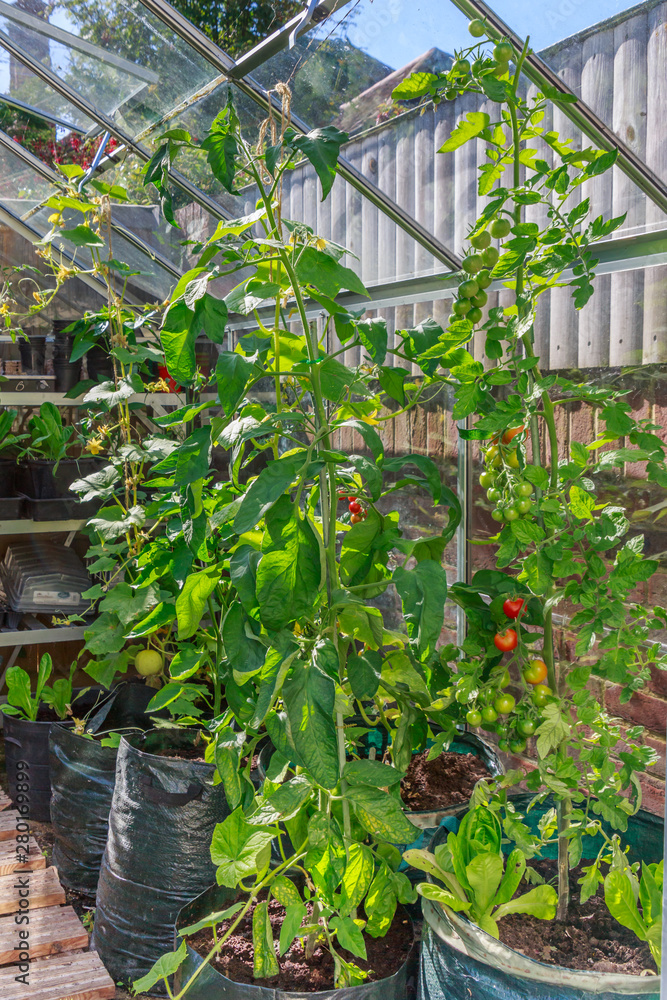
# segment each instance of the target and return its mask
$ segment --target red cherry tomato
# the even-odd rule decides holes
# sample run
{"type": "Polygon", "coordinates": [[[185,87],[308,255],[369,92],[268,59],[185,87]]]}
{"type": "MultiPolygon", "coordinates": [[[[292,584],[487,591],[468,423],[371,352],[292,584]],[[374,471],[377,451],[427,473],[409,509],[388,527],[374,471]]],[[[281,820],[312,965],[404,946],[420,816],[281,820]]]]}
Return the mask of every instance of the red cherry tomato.
{"type": "Polygon", "coordinates": [[[359,514],[353,513],[350,518],[351,524],[355,524],[359,523],[362,519],[362,518],[359,514]]]}
{"type": "Polygon", "coordinates": [[[529,662],[528,666],[523,673],[524,678],[530,685],[540,685],[547,679],[548,672],[546,663],[540,659],[534,659],[529,662]]]}
{"type": "Polygon", "coordinates": [[[502,444],[508,445],[513,439],[516,436],[524,431],[525,431],[525,424],[517,427],[508,429],[503,433],[502,438],[502,444]]]}
{"type": "Polygon", "coordinates": [[[513,629],[508,629],[500,633],[497,633],[494,637],[494,643],[497,649],[502,652],[507,652],[515,649],[518,644],[518,637],[516,631],[513,629]]]}
{"type": "Polygon", "coordinates": [[[506,599],[503,605],[503,612],[508,618],[515,619],[518,617],[524,604],[524,599],[520,598],[514,599],[516,600],[506,599]]]}
{"type": "Polygon", "coordinates": [[[360,504],[355,500],[349,503],[349,509],[350,513],[355,514],[360,514],[362,509],[360,504]]]}

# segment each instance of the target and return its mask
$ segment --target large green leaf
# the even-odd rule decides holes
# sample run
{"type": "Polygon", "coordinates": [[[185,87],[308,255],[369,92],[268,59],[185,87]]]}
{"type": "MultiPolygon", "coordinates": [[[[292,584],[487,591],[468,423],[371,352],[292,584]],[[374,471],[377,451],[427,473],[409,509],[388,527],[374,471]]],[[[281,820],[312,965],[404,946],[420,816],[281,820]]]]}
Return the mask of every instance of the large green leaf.
{"type": "Polygon", "coordinates": [[[555,917],[557,908],[558,898],[555,887],[545,884],[537,886],[525,894],[518,896],[497,908],[493,915],[495,920],[512,913],[525,913],[536,917],[540,919],[551,920],[555,917]]]}
{"type": "Polygon", "coordinates": [[[262,668],[266,655],[266,646],[255,637],[250,627],[250,620],[242,605],[238,602],[233,602],[226,614],[223,622],[222,631],[225,653],[233,669],[240,673],[256,673],[262,668]]]}
{"type": "Polygon", "coordinates": [[[467,112],[465,119],[460,119],[450,136],[437,152],[441,153],[455,150],[477,136],[488,126],[490,119],[488,114],[481,112],[467,112]]]}
{"type": "Polygon", "coordinates": [[[474,857],[466,868],[466,875],[473,894],[473,907],[476,914],[480,915],[486,912],[495,896],[503,876],[503,855],[486,852],[474,857]]]}
{"type": "Polygon", "coordinates": [[[376,662],[372,657],[379,655],[372,650],[367,650],[363,656],[350,652],[347,661],[347,671],[348,679],[354,695],[360,702],[374,697],[379,687],[382,662],[380,656],[376,662]]]}
{"type": "Polygon", "coordinates": [[[646,925],[639,912],[637,904],[629,878],[623,871],[614,868],[606,875],[604,883],[605,902],[612,916],[625,927],[633,931],[640,940],[646,940],[646,925]]]}
{"type": "Polygon", "coordinates": [[[368,296],[366,289],[357,274],[350,269],[345,267],[328,254],[311,247],[301,250],[296,267],[297,275],[302,283],[312,285],[330,298],[334,298],[343,288],[364,296],[368,296]]]}
{"type": "Polygon", "coordinates": [[[236,172],[236,159],[238,152],[238,144],[233,131],[238,120],[233,108],[230,88],[227,106],[218,114],[211,125],[207,136],[201,144],[201,148],[207,151],[209,165],[213,174],[228,192],[234,194],[234,180],[236,172]]]}
{"type": "Polygon", "coordinates": [[[18,666],[11,666],[7,672],[6,681],[9,704],[22,711],[27,719],[34,721],[34,715],[38,706],[36,702],[33,709],[33,700],[31,696],[31,689],[30,678],[26,671],[18,666]]]}
{"type": "Polygon", "coordinates": [[[372,882],[375,866],[372,851],[363,844],[353,843],[349,847],[345,870],[340,888],[341,898],[339,910],[342,916],[348,916],[362,901],[372,882]]]}
{"type": "Polygon", "coordinates": [[[234,530],[238,535],[252,529],[273,505],[287,490],[294,480],[304,464],[305,450],[271,462],[249,487],[237,512],[234,522],[234,530]]]}
{"type": "Polygon", "coordinates": [[[196,334],[193,323],[194,314],[182,299],[172,304],[166,313],[160,334],[161,344],[165,354],[165,360],[168,371],[174,380],[178,383],[187,384],[192,381],[196,370],[195,347],[196,334]]]}
{"type": "Polygon", "coordinates": [[[187,956],[187,942],[183,940],[177,951],[165,954],[159,958],[146,975],[134,981],[133,988],[136,993],[143,993],[149,990],[160,981],[167,982],[169,978],[175,974],[187,956]]]}
{"type": "MultiPolygon", "coordinates": [[[[210,466],[211,442],[211,428],[209,424],[195,429],[181,445],[165,461],[175,463],[175,469],[174,482],[175,486],[185,486],[207,477],[210,466]]],[[[158,471],[160,466],[155,466],[153,471],[158,471]]]]}
{"type": "Polygon", "coordinates": [[[393,795],[368,786],[349,786],[345,794],[353,806],[356,816],[364,828],[378,839],[399,844],[408,844],[415,840],[418,833],[417,829],[406,817],[399,801],[393,795]]]}
{"type": "Polygon", "coordinates": [[[299,900],[298,901],[287,904],[285,916],[281,925],[279,946],[280,956],[284,955],[292,943],[307,914],[306,906],[299,900]]]}
{"type": "Polygon", "coordinates": [[[285,142],[305,155],[312,164],[321,182],[322,188],[322,200],[325,200],[331,189],[336,175],[336,166],[341,146],[349,139],[348,134],[339,130],[333,126],[327,126],[313,130],[306,135],[299,135],[292,129],[288,129],[285,134],[285,142]]]}
{"type": "Polygon", "coordinates": [[[176,611],[178,623],[178,639],[186,639],[195,634],[200,622],[209,597],[213,592],[221,577],[221,568],[217,566],[211,566],[204,570],[191,574],[186,580],[182,590],[176,600],[176,611]]]}
{"type": "Polygon", "coordinates": [[[266,514],[266,524],[270,543],[266,548],[257,568],[256,591],[263,623],[269,629],[279,629],[291,622],[304,616],[313,617],[321,579],[320,552],[318,541],[312,528],[285,494],[266,514]]]}
{"type": "Polygon", "coordinates": [[[213,864],[217,866],[217,884],[236,889],[239,881],[267,868],[270,860],[270,846],[274,835],[273,831],[252,826],[246,822],[241,808],[237,808],[221,823],[217,824],[214,830],[210,851],[213,864]]]}
{"type": "Polygon", "coordinates": [[[276,975],[280,972],[275,952],[273,934],[268,912],[268,901],[257,902],[253,916],[253,974],[255,979],[267,978],[276,975]]]}
{"type": "Polygon", "coordinates": [[[398,783],[404,775],[394,767],[376,760],[361,759],[348,761],[343,771],[343,776],[350,785],[366,785],[378,788],[384,788],[398,783]]]}
{"type": "Polygon", "coordinates": [[[444,607],[447,595],[447,579],[446,572],[440,564],[428,559],[423,559],[410,571],[401,566],[395,570],[392,579],[401,597],[405,617],[410,638],[415,639],[420,653],[429,658],[435,651],[444,624],[444,607]]]}
{"type": "Polygon", "coordinates": [[[287,711],[293,743],[307,769],[317,783],[328,789],[334,788],[339,779],[339,770],[334,719],[334,706],[335,686],[333,681],[322,673],[313,663],[299,661],[295,664],[292,677],[283,686],[283,700],[287,711]]]}
{"type": "Polygon", "coordinates": [[[372,318],[358,321],[356,325],[359,338],[369,354],[373,362],[377,365],[382,365],[386,357],[388,336],[386,319],[372,318]]]}
{"type": "Polygon", "coordinates": [[[218,357],[216,368],[216,377],[218,389],[218,395],[226,415],[229,416],[234,413],[243,395],[254,364],[236,352],[222,352],[218,357]]]}

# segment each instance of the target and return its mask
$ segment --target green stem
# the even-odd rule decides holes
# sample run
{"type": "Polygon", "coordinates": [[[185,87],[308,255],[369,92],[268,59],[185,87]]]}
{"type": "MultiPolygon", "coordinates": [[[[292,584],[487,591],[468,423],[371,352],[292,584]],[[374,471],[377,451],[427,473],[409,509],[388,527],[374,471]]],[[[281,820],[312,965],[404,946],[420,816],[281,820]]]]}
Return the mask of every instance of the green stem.
{"type": "Polygon", "coordinates": [[[214,718],[219,717],[221,706],[221,697],[220,666],[223,656],[223,646],[221,628],[217,620],[211,596],[209,596],[207,601],[210,615],[216,638],[216,662],[214,666],[213,676],[214,688],[214,718]]]}

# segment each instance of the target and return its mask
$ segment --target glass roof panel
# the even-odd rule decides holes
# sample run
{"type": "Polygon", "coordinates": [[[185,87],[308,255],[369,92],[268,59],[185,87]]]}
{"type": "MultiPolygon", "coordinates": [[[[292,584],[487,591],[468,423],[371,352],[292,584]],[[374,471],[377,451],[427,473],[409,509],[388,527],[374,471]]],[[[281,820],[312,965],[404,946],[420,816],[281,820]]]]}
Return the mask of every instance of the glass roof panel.
{"type": "Polygon", "coordinates": [[[70,127],[84,132],[88,132],[98,127],[94,121],[73,106],[41,80],[26,67],[18,62],[6,49],[0,47],[0,96],[8,101],[35,111],[55,120],[64,128],[70,127]]]}
{"type": "MultiPolygon", "coordinates": [[[[43,65],[133,135],[150,126],[180,103],[191,98],[219,75],[208,62],[136,0],[100,0],[94,4],[86,0],[60,0],[48,5],[40,0],[15,0],[11,4],[0,0],[0,43],[4,37],[43,65]]],[[[12,95],[31,104],[33,81],[23,79],[22,67],[14,60],[5,83],[12,95]]]]}

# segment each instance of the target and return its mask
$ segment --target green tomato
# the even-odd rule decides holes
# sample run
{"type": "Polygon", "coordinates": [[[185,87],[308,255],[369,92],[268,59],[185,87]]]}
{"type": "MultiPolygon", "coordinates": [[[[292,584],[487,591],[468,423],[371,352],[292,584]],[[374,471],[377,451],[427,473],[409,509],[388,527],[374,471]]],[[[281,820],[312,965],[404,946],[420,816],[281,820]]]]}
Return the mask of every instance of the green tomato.
{"type": "Polygon", "coordinates": [[[452,69],[452,73],[459,76],[466,75],[470,73],[470,62],[466,59],[459,59],[453,64],[452,69]]]}
{"type": "Polygon", "coordinates": [[[499,250],[495,247],[487,247],[481,254],[483,266],[485,268],[493,268],[498,261],[500,255],[499,250]]]}
{"type": "Polygon", "coordinates": [[[482,310],[476,307],[470,309],[467,315],[467,317],[474,325],[480,322],[482,318],[482,310]]]}
{"type": "Polygon", "coordinates": [[[476,728],[480,726],[482,721],[482,716],[480,712],[476,709],[472,709],[467,712],[466,717],[466,721],[471,727],[476,728]]]}
{"type": "Polygon", "coordinates": [[[470,299],[478,293],[479,289],[478,282],[474,279],[468,279],[459,286],[459,295],[467,299],[470,299]]]}
{"type": "Polygon", "coordinates": [[[485,489],[491,488],[495,484],[496,478],[495,474],[488,470],[486,470],[480,474],[479,481],[480,485],[485,489]]]}
{"type": "Polygon", "coordinates": [[[462,298],[455,301],[452,306],[454,313],[457,317],[463,317],[471,310],[472,304],[468,298],[462,298]]]}
{"type": "Polygon", "coordinates": [[[492,281],[489,271],[487,269],[483,269],[478,272],[475,279],[480,289],[484,289],[488,288],[492,281]]]}
{"type": "Polygon", "coordinates": [[[498,218],[493,221],[490,226],[490,234],[495,239],[502,239],[509,235],[511,228],[511,224],[509,220],[505,218],[498,218]]]}
{"type": "Polygon", "coordinates": [[[495,65],[493,72],[495,76],[499,78],[504,76],[509,73],[509,62],[502,62],[495,65]]]}
{"type": "Polygon", "coordinates": [[[536,725],[534,721],[528,718],[520,720],[517,725],[517,728],[520,734],[525,737],[531,736],[535,731],[536,725]]]}
{"type": "Polygon", "coordinates": [[[518,456],[516,450],[510,451],[505,460],[507,465],[513,469],[519,468],[520,464],[518,456]]]}
{"type": "Polygon", "coordinates": [[[482,718],[484,722],[489,724],[497,722],[498,715],[496,711],[493,706],[487,705],[482,708],[481,712],[482,718]]]}
{"type": "Polygon", "coordinates": [[[503,738],[508,736],[508,726],[501,722],[496,724],[495,729],[496,734],[500,737],[503,738]]]}
{"type": "Polygon", "coordinates": [[[526,741],[523,739],[514,739],[510,741],[510,748],[511,752],[516,753],[522,753],[526,748],[526,741]]]}
{"type": "Polygon", "coordinates": [[[510,744],[508,740],[503,738],[498,741],[498,747],[500,751],[506,752],[510,752],[510,744]]]}
{"type": "Polygon", "coordinates": [[[445,91],[445,100],[452,101],[456,99],[458,95],[458,91],[454,89],[449,89],[445,91]]]}
{"type": "Polygon", "coordinates": [[[479,19],[473,19],[468,26],[468,30],[472,37],[478,38],[486,35],[486,30],[483,21],[479,19]]]}
{"type": "Polygon", "coordinates": [[[473,306],[480,309],[487,304],[488,298],[487,294],[482,290],[472,297],[471,301],[473,306]]]}
{"type": "Polygon", "coordinates": [[[552,693],[551,689],[548,685],[542,684],[538,684],[533,688],[532,697],[532,701],[536,707],[544,707],[552,693]]]}
{"type": "Polygon", "coordinates": [[[486,495],[489,502],[496,504],[502,499],[503,495],[501,491],[494,487],[490,487],[487,491],[486,495]]]}
{"type": "Polygon", "coordinates": [[[519,496],[524,497],[531,497],[533,492],[533,485],[527,482],[523,481],[516,484],[516,491],[519,496]]]}
{"type": "Polygon", "coordinates": [[[505,520],[504,514],[502,509],[496,508],[491,512],[491,518],[498,522],[504,522],[505,520]]]}
{"type": "Polygon", "coordinates": [[[531,500],[527,498],[524,498],[517,501],[516,505],[515,505],[520,514],[525,514],[529,513],[532,509],[533,505],[531,500]]]}
{"type": "Polygon", "coordinates": [[[509,522],[516,521],[519,517],[519,511],[512,505],[505,508],[504,512],[504,519],[509,522]]]}
{"type": "Polygon", "coordinates": [[[503,688],[507,687],[511,682],[511,678],[508,670],[506,669],[500,679],[500,687],[503,688]]]}
{"type": "Polygon", "coordinates": [[[502,41],[495,45],[493,52],[493,56],[496,61],[500,63],[507,62],[513,57],[514,51],[512,45],[508,42],[502,41]]]}
{"type": "MultiPolygon", "coordinates": [[[[483,259],[482,255],[474,253],[465,257],[462,263],[463,270],[470,274],[475,274],[481,270],[485,262],[483,259]]],[[[488,250],[493,248],[487,248],[483,253],[488,253],[488,250]]]]}
{"type": "Polygon", "coordinates": [[[498,714],[507,715],[511,713],[515,706],[515,698],[509,694],[503,694],[496,698],[494,702],[494,707],[498,714]]]}
{"type": "Polygon", "coordinates": [[[485,230],[471,237],[470,241],[473,247],[480,250],[487,248],[491,243],[491,235],[485,230]]]}

